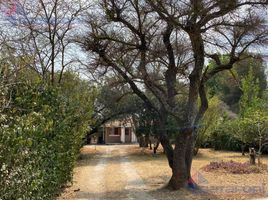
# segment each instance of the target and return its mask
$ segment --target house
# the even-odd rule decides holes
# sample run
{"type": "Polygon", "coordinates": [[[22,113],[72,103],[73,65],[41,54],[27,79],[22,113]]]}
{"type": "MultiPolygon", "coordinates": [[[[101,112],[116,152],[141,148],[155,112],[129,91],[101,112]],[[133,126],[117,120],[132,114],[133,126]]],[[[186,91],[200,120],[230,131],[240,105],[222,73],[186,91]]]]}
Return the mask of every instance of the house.
{"type": "Polygon", "coordinates": [[[90,141],[91,144],[109,144],[128,143],[136,143],[137,139],[134,130],[135,130],[131,119],[125,119],[121,120],[117,120],[111,121],[105,124],[99,128],[98,132],[92,135],[90,141]]]}

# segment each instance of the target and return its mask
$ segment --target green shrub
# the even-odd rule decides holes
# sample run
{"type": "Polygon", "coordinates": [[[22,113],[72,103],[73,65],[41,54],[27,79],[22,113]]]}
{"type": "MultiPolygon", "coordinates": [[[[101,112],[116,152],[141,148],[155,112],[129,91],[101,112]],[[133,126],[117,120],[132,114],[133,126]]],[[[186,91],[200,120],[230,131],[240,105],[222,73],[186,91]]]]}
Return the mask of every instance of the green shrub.
{"type": "Polygon", "coordinates": [[[236,151],[240,150],[240,148],[241,142],[236,138],[234,133],[234,129],[233,129],[235,121],[227,121],[225,122],[224,122],[215,128],[215,129],[211,134],[208,140],[212,145],[212,147],[216,150],[227,150],[236,151]]]}
{"type": "Polygon", "coordinates": [[[54,88],[40,84],[33,85],[29,84],[24,84],[13,88],[12,96],[12,104],[11,108],[0,113],[0,199],[10,200],[13,199],[34,199],[38,200],[53,199],[60,193],[61,189],[72,177],[72,170],[84,136],[89,124],[91,116],[92,102],[90,93],[81,91],[77,87],[69,88],[69,92],[64,88],[54,88]]]}

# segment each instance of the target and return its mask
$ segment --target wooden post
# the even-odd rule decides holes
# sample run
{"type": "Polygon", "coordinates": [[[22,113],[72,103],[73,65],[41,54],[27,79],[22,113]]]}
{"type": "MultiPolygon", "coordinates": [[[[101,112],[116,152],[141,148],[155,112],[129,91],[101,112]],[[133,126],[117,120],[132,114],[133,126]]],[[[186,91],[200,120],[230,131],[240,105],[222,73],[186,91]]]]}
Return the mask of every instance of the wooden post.
{"type": "Polygon", "coordinates": [[[241,146],[242,156],[245,156],[245,152],[246,144],[243,143],[241,146]]]}
{"type": "Polygon", "coordinates": [[[256,152],[254,148],[249,148],[249,152],[250,164],[255,165],[256,163],[256,152]]]}

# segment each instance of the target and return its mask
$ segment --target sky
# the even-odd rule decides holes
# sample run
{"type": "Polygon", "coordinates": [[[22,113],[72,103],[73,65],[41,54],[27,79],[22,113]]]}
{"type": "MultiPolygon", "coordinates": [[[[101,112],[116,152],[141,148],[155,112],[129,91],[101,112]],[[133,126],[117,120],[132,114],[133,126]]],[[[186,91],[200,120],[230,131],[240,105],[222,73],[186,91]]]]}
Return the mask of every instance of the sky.
{"type": "MultiPolygon", "coordinates": [[[[2,28],[3,31],[8,31],[12,32],[12,29],[16,28],[10,23],[10,22],[14,23],[13,25],[17,25],[21,23],[22,23],[20,15],[21,14],[23,13],[23,10],[19,4],[16,4],[16,0],[5,0],[1,2],[10,2],[5,4],[1,3],[0,6],[0,23],[1,25],[5,25],[6,28],[4,29],[2,28]]],[[[264,59],[268,69],[268,46],[264,46],[256,49],[251,49],[252,53],[253,52],[259,53],[264,56],[264,59]]],[[[84,26],[84,25],[82,21],[77,21],[75,25],[74,30],[80,29],[79,31],[83,30],[80,28],[84,26]]],[[[85,54],[82,53],[80,49],[78,52],[76,48],[73,52],[73,53],[76,57],[80,55],[81,53],[81,57],[84,58],[85,58],[85,54]]],[[[37,23],[42,23],[42,19],[38,20],[37,19],[37,23]]],[[[263,14],[266,14],[267,16],[267,12],[263,14]]],[[[3,27],[5,26],[0,26],[3,27]]]]}

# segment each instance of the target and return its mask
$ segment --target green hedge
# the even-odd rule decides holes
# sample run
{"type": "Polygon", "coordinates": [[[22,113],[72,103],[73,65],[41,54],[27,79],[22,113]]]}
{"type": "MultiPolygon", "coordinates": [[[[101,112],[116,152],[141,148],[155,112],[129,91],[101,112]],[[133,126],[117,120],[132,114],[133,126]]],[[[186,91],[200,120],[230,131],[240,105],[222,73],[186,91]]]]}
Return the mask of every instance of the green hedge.
{"type": "Polygon", "coordinates": [[[219,130],[215,130],[215,132],[213,132],[210,139],[210,143],[211,143],[213,148],[216,150],[225,150],[236,151],[240,151],[241,149],[241,142],[237,139],[235,137],[232,133],[228,132],[228,130],[224,131],[217,129],[219,130]]]}
{"type": "Polygon", "coordinates": [[[13,88],[12,93],[12,107],[4,112],[0,113],[0,199],[4,200],[19,199],[34,199],[38,200],[55,199],[60,193],[61,189],[72,177],[72,171],[77,156],[91,116],[91,100],[89,96],[78,90],[69,91],[58,88],[58,89],[53,88],[40,84],[32,85],[23,84],[25,85],[13,88]]]}

